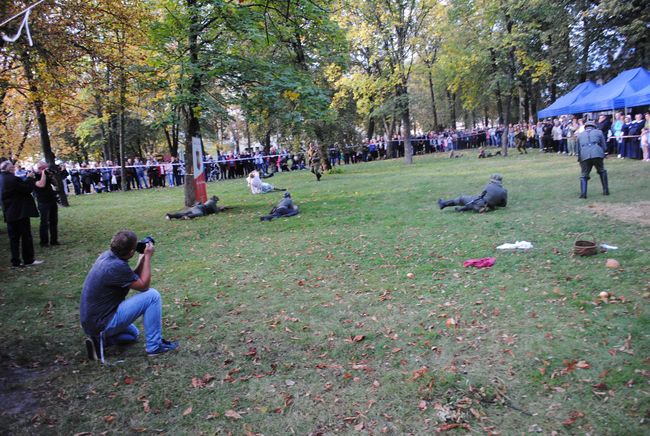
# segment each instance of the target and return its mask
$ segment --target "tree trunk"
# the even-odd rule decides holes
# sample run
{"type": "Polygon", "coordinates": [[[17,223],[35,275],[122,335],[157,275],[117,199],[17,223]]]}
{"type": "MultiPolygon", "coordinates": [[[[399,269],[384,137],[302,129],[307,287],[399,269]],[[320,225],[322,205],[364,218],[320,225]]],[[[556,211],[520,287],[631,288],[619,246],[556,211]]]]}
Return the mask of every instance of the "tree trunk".
{"type": "Polygon", "coordinates": [[[396,92],[397,102],[402,123],[402,128],[401,130],[404,143],[404,162],[409,165],[413,163],[413,148],[410,140],[411,130],[411,125],[408,90],[406,81],[404,79],[402,83],[396,86],[396,92]]]}
{"type": "Polygon", "coordinates": [[[450,126],[452,129],[456,129],[457,122],[456,109],[456,95],[454,92],[453,94],[448,91],[447,90],[447,95],[449,107],[450,119],[450,126]]]}
{"type": "Polygon", "coordinates": [[[43,102],[39,95],[39,91],[34,77],[30,55],[26,50],[21,53],[21,58],[33,103],[37,122],[39,127],[40,139],[42,151],[45,159],[49,166],[50,171],[53,173],[61,205],[65,207],[69,206],[68,200],[64,188],[59,168],[56,164],[55,160],[55,156],[52,150],[49,134],[46,115],[43,102]]]}
{"type": "Polygon", "coordinates": [[[526,77],[526,79],[524,89],[524,118],[525,122],[529,122],[530,118],[530,98],[531,90],[530,83],[531,81],[530,77],[526,77]]]}
{"type": "Polygon", "coordinates": [[[430,67],[428,70],[428,75],[429,87],[431,99],[431,105],[433,121],[434,130],[437,130],[439,126],[438,121],[436,106],[434,90],[432,75],[430,67]]]}
{"type": "MultiPolygon", "coordinates": [[[[127,181],[125,164],[126,160],[125,155],[125,112],[126,90],[126,78],[125,76],[124,67],[120,68],[119,101],[119,152],[121,163],[121,185],[123,193],[127,188],[127,181]]],[[[120,45],[120,51],[123,56],[123,45],[120,45]]]]}
{"type": "Polygon", "coordinates": [[[370,140],[373,138],[375,129],[375,123],[376,125],[374,118],[370,117],[368,122],[367,135],[367,139],[370,140]]]}
{"type": "Polygon", "coordinates": [[[190,101],[185,105],[184,114],[186,121],[185,148],[185,164],[186,170],[185,195],[185,206],[190,207],[196,202],[196,195],[194,183],[194,161],[192,142],[192,138],[196,137],[200,139],[200,125],[195,110],[199,104],[199,96],[202,88],[201,75],[199,63],[199,50],[198,37],[200,30],[200,20],[196,5],[197,0],[187,0],[190,22],[188,40],[189,45],[190,81],[190,101]]]}
{"type": "Polygon", "coordinates": [[[264,138],[264,152],[265,154],[269,154],[270,153],[271,145],[271,129],[269,128],[266,132],[264,138]]]}

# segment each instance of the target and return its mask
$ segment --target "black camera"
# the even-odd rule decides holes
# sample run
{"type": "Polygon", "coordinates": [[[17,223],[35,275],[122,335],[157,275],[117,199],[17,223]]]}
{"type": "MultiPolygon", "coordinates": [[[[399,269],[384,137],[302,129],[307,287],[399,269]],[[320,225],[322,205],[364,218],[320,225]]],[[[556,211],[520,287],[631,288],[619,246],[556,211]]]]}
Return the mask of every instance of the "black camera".
{"type": "Polygon", "coordinates": [[[146,236],[143,240],[139,241],[136,246],[136,251],[141,254],[143,254],[146,247],[147,243],[151,242],[149,243],[155,244],[155,239],[151,236],[146,236]]]}

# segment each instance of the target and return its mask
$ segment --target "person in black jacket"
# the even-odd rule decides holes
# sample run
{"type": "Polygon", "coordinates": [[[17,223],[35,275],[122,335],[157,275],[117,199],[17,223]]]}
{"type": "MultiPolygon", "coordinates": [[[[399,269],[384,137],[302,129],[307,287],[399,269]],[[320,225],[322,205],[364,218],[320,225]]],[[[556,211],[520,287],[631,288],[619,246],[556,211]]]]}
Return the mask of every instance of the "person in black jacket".
{"type": "Polygon", "coordinates": [[[34,180],[32,175],[24,181],[14,175],[14,164],[10,161],[0,163],[0,173],[2,189],[2,200],[4,215],[10,242],[11,258],[12,266],[17,267],[24,265],[37,265],[44,262],[34,258],[34,250],[31,229],[30,217],[39,217],[38,212],[31,193],[34,187],[34,180]],[[23,263],[21,265],[21,248],[23,263]]]}
{"type": "Polygon", "coordinates": [[[41,246],[46,246],[50,245],[54,246],[59,245],[58,238],[58,212],[57,195],[52,186],[55,182],[54,178],[48,170],[48,164],[45,162],[40,162],[37,166],[37,171],[38,181],[36,182],[34,190],[40,215],[40,222],[39,233],[41,246]]]}

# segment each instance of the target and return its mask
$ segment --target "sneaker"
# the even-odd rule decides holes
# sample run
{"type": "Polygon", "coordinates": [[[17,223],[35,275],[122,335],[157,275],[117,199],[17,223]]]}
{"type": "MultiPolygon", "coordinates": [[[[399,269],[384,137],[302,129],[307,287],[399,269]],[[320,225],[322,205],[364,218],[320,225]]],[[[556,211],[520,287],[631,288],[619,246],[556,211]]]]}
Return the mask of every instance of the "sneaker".
{"type": "Polygon", "coordinates": [[[152,357],[160,355],[174,350],[178,348],[179,344],[178,342],[171,342],[163,339],[156,349],[147,352],[148,356],[152,357]]]}
{"type": "Polygon", "coordinates": [[[97,340],[88,336],[87,336],[85,340],[85,343],[87,354],[88,359],[92,361],[95,360],[99,360],[99,355],[98,357],[97,351],[99,347],[97,340]]]}
{"type": "Polygon", "coordinates": [[[42,260],[35,260],[30,263],[25,263],[25,266],[33,266],[42,264],[45,262],[42,260]]]}

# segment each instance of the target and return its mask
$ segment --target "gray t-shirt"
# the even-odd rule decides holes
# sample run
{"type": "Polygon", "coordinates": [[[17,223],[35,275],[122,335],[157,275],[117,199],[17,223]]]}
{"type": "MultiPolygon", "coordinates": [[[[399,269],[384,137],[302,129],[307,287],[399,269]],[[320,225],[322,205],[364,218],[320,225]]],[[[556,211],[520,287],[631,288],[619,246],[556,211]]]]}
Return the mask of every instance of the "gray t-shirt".
{"type": "Polygon", "coordinates": [[[115,255],[112,251],[108,250],[100,255],[86,277],[83,287],[80,303],[80,319],[82,327],[87,334],[96,336],[103,330],[114,315],[120,303],[124,300],[130,289],[130,284],[139,279],[138,275],[130,268],[128,262],[115,255]]]}

